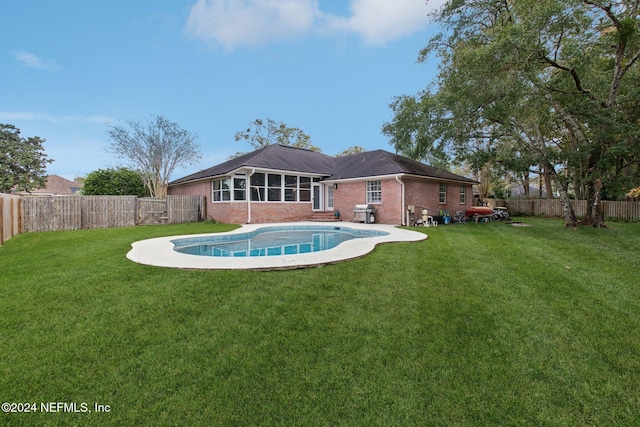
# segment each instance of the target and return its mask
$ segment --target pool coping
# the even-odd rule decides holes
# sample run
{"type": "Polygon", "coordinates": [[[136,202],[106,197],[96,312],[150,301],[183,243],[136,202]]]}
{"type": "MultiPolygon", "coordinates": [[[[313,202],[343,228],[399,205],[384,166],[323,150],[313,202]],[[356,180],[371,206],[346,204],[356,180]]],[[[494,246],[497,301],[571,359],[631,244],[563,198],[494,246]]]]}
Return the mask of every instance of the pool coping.
{"type": "Polygon", "coordinates": [[[129,260],[142,264],[163,267],[185,269],[214,270],[264,270],[304,268],[335,263],[362,257],[371,252],[379,244],[395,242],[414,242],[427,239],[427,235],[420,232],[399,228],[393,225],[353,223],[349,222],[306,222],[283,223],[248,224],[230,232],[167,236],[139,241],[132,243],[132,249],[125,255],[129,260]],[[195,238],[213,235],[228,235],[251,232],[257,229],[275,226],[341,226],[356,229],[363,229],[389,232],[385,235],[345,241],[336,247],[328,250],[303,254],[255,257],[212,257],[184,254],[174,251],[172,241],[181,238],[195,238]]]}

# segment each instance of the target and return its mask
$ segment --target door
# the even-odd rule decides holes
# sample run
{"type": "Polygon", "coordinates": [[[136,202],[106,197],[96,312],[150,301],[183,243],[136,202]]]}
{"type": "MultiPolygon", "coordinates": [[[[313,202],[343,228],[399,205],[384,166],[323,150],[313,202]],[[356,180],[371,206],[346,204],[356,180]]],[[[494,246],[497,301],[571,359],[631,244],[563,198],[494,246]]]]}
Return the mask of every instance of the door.
{"type": "Polygon", "coordinates": [[[318,182],[314,182],[312,188],[313,192],[312,196],[313,204],[313,211],[321,211],[323,210],[322,195],[322,188],[323,186],[318,182]]]}
{"type": "Polygon", "coordinates": [[[326,210],[331,211],[333,211],[334,205],[334,186],[333,184],[329,184],[324,187],[324,191],[326,195],[325,206],[326,206],[326,210]]]}

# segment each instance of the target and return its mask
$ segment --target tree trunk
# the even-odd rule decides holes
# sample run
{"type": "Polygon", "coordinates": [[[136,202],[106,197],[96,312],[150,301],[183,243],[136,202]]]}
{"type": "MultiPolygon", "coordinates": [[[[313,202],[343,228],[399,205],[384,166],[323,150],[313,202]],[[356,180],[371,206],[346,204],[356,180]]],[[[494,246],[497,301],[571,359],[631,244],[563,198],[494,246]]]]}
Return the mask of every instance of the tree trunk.
{"type": "Polygon", "coordinates": [[[577,228],[578,222],[573,208],[570,203],[567,188],[567,181],[558,175],[553,167],[548,168],[550,178],[552,178],[555,182],[557,187],[561,202],[563,211],[563,216],[565,220],[565,226],[571,228],[575,230],[577,228]]]}
{"type": "Polygon", "coordinates": [[[552,183],[552,179],[551,175],[549,171],[549,167],[545,166],[544,169],[544,178],[546,193],[546,197],[547,199],[551,199],[554,197],[553,192],[552,183]]]}
{"type": "Polygon", "coordinates": [[[587,203],[585,217],[582,224],[585,225],[600,228],[605,227],[604,220],[604,214],[601,203],[601,197],[602,183],[600,179],[596,179],[595,182],[587,182],[587,203]]]}

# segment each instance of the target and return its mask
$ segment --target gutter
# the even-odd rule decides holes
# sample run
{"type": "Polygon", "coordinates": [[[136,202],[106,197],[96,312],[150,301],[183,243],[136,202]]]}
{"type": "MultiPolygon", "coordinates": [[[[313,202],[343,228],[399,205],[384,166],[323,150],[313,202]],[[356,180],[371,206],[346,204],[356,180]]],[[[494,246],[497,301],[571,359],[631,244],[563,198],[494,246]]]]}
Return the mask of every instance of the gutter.
{"type": "Polygon", "coordinates": [[[250,173],[249,173],[247,177],[246,187],[247,195],[246,193],[247,201],[247,209],[248,215],[247,220],[247,224],[251,224],[251,186],[250,184],[251,176],[255,173],[256,169],[252,168],[250,173]]]}
{"type": "Polygon", "coordinates": [[[405,199],[405,185],[400,178],[401,175],[395,175],[395,178],[397,182],[401,185],[401,223],[404,227],[406,225],[404,213],[405,199]]]}

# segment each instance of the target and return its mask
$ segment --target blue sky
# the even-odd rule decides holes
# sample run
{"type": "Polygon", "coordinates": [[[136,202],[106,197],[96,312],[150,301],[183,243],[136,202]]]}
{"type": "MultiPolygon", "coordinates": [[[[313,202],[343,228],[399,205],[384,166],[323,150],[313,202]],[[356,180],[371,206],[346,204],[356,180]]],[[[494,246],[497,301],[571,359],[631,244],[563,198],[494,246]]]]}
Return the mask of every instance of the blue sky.
{"type": "Polygon", "coordinates": [[[108,124],[147,120],[152,115],[163,115],[197,136],[204,155],[198,164],[175,171],[173,179],[222,162],[237,151],[249,151],[249,145],[234,141],[234,135],[256,119],[272,118],[303,130],[324,153],[332,155],[354,145],[393,151],[380,127],[393,116],[389,106],[394,96],[417,93],[431,82],[437,70],[437,63],[416,64],[417,56],[433,32],[426,14],[440,3],[411,0],[167,0],[144,1],[114,0],[108,2],[19,0],[2,2],[0,12],[4,18],[0,31],[0,122],[18,126],[24,137],[37,136],[45,139],[45,153],[54,160],[47,172],[71,179],[101,168],[117,167],[121,162],[106,151],[108,124]]]}

